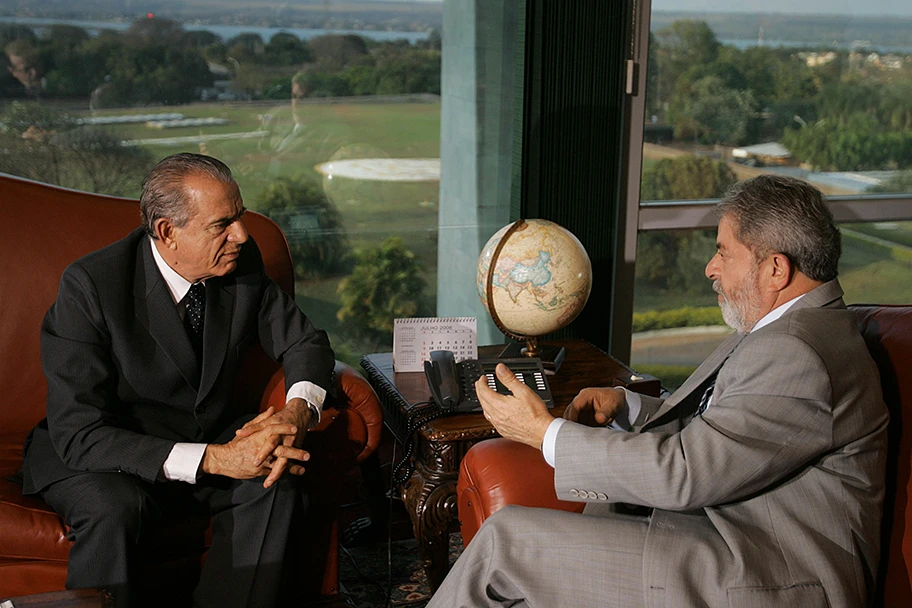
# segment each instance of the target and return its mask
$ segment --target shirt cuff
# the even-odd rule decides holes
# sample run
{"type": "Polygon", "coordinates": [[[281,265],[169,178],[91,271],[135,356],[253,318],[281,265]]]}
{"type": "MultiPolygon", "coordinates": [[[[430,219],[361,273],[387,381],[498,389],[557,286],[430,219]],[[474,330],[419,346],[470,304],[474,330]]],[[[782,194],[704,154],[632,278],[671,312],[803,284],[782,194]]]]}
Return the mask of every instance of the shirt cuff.
{"type": "Polygon", "coordinates": [[[622,387],[616,387],[624,391],[625,395],[625,406],[618,411],[613,421],[606,426],[616,430],[628,431],[632,430],[632,422],[636,420],[640,412],[642,405],[641,395],[622,387]]]}
{"type": "Polygon", "coordinates": [[[556,439],[560,428],[566,420],[563,418],[555,418],[549,425],[546,431],[542,444],[542,452],[545,460],[550,466],[555,467],[556,439]]]}
{"type": "Polygon", "coordinates": [[[162,467],[162,471],[166,479],[173,481],[181,481],[192,484],[196,483],[201,464],[207,445],[198,443],[175,443],[162,467]]]}
{"type": "Polygon", "coordinates": [[[322,388],[311,382],[307,381],[301,381],[292,385],[289,389],[286,395],[286,403],[294,398],[299,398],[304,399],[313,413],[308,428],[312,428],[319,424],[326,395],[326,391],[322,388]]]}

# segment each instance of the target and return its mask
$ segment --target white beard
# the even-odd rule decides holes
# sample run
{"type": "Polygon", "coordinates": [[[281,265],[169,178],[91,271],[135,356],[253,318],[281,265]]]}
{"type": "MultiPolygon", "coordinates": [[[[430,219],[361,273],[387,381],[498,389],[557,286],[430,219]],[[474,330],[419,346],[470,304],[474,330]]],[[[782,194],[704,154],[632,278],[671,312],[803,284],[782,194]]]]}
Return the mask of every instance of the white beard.
{"type": "Polygon", "coordinates": [[[758,320],[757,315],[760,308],[757,285],[759,269],[755,267],[742,283],[732,288],[728,294],[723,291],[719,280],[714,281],[713,288],[721,297],[720,306],[724,322],[738,333],[748,334],[758,320]]]}

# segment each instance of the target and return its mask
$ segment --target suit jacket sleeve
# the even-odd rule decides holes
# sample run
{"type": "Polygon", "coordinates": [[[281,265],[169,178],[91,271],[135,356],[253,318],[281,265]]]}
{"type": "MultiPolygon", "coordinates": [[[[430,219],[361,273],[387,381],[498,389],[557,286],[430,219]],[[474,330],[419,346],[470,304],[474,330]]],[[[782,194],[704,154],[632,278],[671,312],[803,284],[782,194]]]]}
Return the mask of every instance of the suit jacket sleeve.
{"type": "Polygon", "coordinates": [[[267,354],[282,364],[285,375],[285,392],[297,381],[310,381],[332,394],[333,389],[332,374],[335,363],[335,356],[325,331],[317,329],[297,305],[293,298],[284,292],[262,269],[262,262],[260,258],[261,277],[263,289],[258,318],[258,330],[260,342],[267,354]]]}
{"type": "Polygon", "coordinates": [[[79,265],[73,265],[64,272],[57,299],[47,313],[41,328],[42,363],[48,383],[47,415],[49,434],[56,452],[69,468],[78,471],[121,471],[134,474],[148,481],[155,481],[175,442],[124,428],[118,415],[116,391],[117,371],[112,352],[112,341],[105,322],[103,310],[92,279],[79,265]]]}
{"type": "Polygon", "coordinates": [[[555,486],[559,496],[580,501],[568,491],[573,488],[604,493],[609,500],[673,510],[698,508],[739,500],[778,482],[833,446],[833,402],[830,372],[821,358],[808,343],[792,335],[774,333],[757,338],[746,354],[734,356],[717,382],[712,406],[678,432],[627,433],[567,423],[561,427],[556,444],[555,486]]]}
{"type": "Polygon", "coordinates": [[[644,425],[646,421],[652,418],[662,405],[665,399],[640,394],[640,399],[641,407],[637,416],[636,420],[629,421],[634,429],[638,429],[644,425]]]}

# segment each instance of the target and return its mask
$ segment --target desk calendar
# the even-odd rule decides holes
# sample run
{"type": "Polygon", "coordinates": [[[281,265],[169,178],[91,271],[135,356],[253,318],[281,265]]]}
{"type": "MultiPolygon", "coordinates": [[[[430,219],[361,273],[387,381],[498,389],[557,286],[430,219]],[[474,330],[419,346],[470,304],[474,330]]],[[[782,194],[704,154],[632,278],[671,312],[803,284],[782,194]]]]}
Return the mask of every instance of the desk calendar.
{"type": "Polygon", "coordinates": [[[420,318],[394,319],[393,363],[395,372],[423,372],[423,362],[429,359],[432,350],[448,350],[454,353],[457,362],[469,359],[477,359],[477,319],[473,317],[458,317],[438,318],[420,318]]]}

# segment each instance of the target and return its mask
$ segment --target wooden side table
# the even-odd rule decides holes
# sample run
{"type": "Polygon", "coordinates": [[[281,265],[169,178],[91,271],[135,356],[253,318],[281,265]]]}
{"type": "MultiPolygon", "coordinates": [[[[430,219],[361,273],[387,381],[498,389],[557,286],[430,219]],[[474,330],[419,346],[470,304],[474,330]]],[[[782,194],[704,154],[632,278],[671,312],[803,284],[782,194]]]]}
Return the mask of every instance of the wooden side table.
{"type": "MultiPolygon", "coordinates": [[[[425,570],[432,590],[436,591],[448,572],[449,532],[457,517],[456,485],[460,463],[467,450],[476,442],[499,435],[481,413],[453,415],[431,421],[418,431],[414,458],[415,471],[402,489],[402,498],[410,516],[425,570]]],[[[580,340],[557,340],[548,343],[567,348],[565,360],[558,373],[548,378],[555,405],[551,413],[558,417],[581,389],[592,386],[622,386],[646,394],[657,396],[661,390],[658,379],[637,376],[631,369],[590,343],[580,340]]],[[[360,361],[369,381],[378,393],[384,413],[384,423],[400,444],[407,444],[408,413],[415,405],[430,400],[430,392],[423,372],[394,373],[391,353],[365,355],[360,361]]],[[[479,358],[497,357],[504,345],[479,347],[479,358]]]]}

